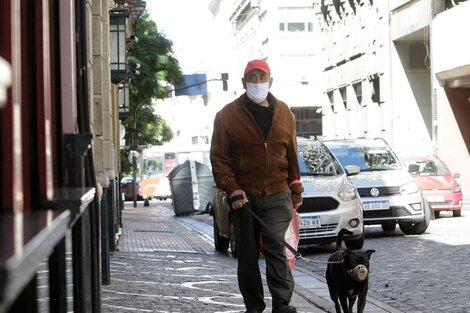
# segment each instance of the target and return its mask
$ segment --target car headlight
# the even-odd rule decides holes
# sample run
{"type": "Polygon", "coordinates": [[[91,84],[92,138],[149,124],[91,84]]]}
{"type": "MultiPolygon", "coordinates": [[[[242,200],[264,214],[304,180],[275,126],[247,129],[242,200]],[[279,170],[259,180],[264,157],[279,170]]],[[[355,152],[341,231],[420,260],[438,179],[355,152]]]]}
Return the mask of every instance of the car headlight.
{"type": "Polygon", "coordinates": [[[452,192],[455,193],[461,192],[461,186],[459,185],[457,185],[453,187],[452,192]]]}
{"type": "Polygon", "coordinates": [[[342,189],[339,191],[338,196],[341,200],[345,201],[349,201],[353,200],[357,198],[356,190],[353,184],[348,181],[345,181],[345,183],[342,189]]]}
{"type": "Polygon", "coordinates": [[[420,190],[418,186],[415,182],[411,182],[406,184],[405,184],[401,186],[400,191],[403,194],[410,194],[419,192],[419,190],[420,190]]]}

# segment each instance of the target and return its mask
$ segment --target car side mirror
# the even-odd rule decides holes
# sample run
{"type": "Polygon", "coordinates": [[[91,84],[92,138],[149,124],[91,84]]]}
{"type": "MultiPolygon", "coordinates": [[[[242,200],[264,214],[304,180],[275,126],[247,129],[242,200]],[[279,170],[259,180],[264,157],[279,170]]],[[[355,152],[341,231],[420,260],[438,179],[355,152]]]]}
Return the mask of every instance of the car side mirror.
{"type": "Polygon", "coordinates": [[[419,165],[415,164],[410,164],[408,167],[408,172],[410,172],[412,174],[417,174],[419,171],[419,167],[420,169],[419,165]]]}
{"type": "Polygon", "coordinates": [[[460,173],[454,173],[453,177],[455,178],[459,178],[460,177],[460,173]]]}
{"type": "Polygon", "coordinates": [[[347,176],[357,175],[360,171],[360,167],[356,165],[347,165],[344,167],[346,172],[347,176]]]}

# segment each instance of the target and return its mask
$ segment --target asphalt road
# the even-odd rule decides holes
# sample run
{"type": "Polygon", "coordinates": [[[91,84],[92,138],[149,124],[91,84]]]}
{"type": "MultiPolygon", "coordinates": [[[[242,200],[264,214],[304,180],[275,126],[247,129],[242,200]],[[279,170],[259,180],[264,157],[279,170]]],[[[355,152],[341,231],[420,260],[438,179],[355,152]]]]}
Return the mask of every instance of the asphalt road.
{"type": "MultiPolygon", "coordinates": [[[[462,217],[452,217],[451,213],[441,213],[441,217],[431,222],[427,231],[421,235],[404,235],[398,228],[394,231],[384,232],[380,226],[366,226],[366,241],[363,248],[376,250],[371,259],[371,271],[369,291],[369,296],[404,312],[411,313],[470,312],[468,301],[470,297],[470,290],[467,285],[470,280],[469,262],[470,254],[470,206],[466,206],[462,212],[462,217]]],[[[334,245],[318,247],[301,250],[302,255],[311,261],[300,261],[295,265],[324,279],[326,264],[322,262],[327,259],[330,253],[335,249],[334,245]]],[[[210,228],[212,224],[212,217],[207,214],[190,216],[210,228]]]]}

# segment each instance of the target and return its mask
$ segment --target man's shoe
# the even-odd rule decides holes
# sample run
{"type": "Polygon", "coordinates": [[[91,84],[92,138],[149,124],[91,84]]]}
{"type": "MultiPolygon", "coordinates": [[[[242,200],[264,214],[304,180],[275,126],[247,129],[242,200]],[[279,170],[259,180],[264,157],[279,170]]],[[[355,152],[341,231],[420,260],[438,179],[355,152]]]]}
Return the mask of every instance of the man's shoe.
{"type": "Polygon", "coordinates": [[[288,305],[284,305],[278,308],[274,309],[273,308],[273,313],[297,313],[296,307],[288,305]]]}

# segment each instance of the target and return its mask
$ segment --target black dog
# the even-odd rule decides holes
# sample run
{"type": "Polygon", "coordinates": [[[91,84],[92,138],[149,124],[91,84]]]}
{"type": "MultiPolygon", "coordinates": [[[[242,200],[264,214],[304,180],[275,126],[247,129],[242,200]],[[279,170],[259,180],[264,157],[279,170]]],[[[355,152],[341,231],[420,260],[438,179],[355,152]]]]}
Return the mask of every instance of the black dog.
{"type": "Polygon", "coordinates": [[[336,245],[337,250],[329,257],[326,272],[326,278],[330,296],[335,305],[336,312],[341,313],[341,307],[344,313],[352,313],[353,305],[358,297],[357,313],[363,313],[366,302],[366,298],[368,286],[369,261],[372,254],[376,250],[370,250],[364,251],[347,249],[341,252],[342,238],[344,234],[352,235],[353,233],[343,228],[338,234],[336,245]]]}

